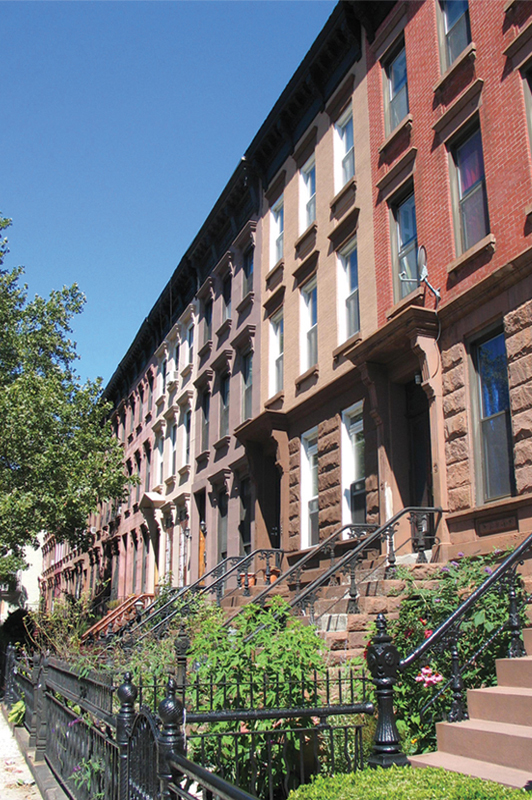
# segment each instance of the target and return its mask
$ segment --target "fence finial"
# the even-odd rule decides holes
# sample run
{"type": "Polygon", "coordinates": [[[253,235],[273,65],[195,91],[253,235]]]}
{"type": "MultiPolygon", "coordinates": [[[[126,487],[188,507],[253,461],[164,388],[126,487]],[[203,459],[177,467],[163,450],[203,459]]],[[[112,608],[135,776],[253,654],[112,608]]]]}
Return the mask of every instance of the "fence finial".
{"type": "Polygon", "coordinates": [[[117,690],[117,695],[120,701],[120,709],[117,715],[116,734],[116,740],[119,747],[119,800],[126,800],[129,796],[129,775],[128,752],[128,744],[135,715],[135,703],[138,692],[132,681],[132,675],[129,671],[124,674],[124,681],[117,690]]]}

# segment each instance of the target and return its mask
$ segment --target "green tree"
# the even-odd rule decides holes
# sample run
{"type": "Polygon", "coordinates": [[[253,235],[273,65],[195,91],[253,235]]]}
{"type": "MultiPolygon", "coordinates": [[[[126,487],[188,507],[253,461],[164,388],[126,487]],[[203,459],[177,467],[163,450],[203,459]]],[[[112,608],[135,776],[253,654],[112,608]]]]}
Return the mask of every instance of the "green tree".
{"type": "MultiPolygon", "coordinates": [[[[24,548],[28,545],[37,546],[37,535],[44,530],[75,546],[83,543],[86,535],[88,514],[98,509],[98,502],[122,498],[129,480],[124,473],[122,447],[113,435],[107,407],[102,401],[101,380],[82,384],[75,370],[76,346],[70,338],[72,318],[82,310],[85,298],[76,284],[51,293],[48,300],[38,296],[28,299],[27,286],[21,283],[23,268],[0,269],[0,579],[5,578],[24,565],[24,548]]],[[[0,239],[0,268],[8,251],[7,238],[0,239]]],[[[0,234],[11,224],[11,220],[0,217],[0,234]]]]}

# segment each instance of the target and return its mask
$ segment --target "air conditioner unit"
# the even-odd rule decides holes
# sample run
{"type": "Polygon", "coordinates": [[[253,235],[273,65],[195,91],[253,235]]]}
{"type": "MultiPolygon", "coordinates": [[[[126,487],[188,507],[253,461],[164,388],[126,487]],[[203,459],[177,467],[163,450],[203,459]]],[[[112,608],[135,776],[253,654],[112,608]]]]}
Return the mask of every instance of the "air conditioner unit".
{"type": "Polygon", "coordinates": [[[95,535],[97,532],[97,528],[95,526],[91,526],[90,531],[91,534],[95,535]]]}

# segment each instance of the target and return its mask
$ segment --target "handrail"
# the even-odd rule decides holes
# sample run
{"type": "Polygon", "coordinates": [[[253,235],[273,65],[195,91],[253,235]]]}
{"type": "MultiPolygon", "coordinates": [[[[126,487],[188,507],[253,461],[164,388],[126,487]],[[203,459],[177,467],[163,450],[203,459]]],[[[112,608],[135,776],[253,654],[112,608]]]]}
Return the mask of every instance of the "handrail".
{"type": "Polygon", "coordinates": [[[157,599],[142,611],[140,620],[135,628],[136,631],[149,621],[155,614],[159,614],[171,606],[182,596],[188,592],[194,592],[205,580],[213,575],[217,578],[220,577],[220,570],[231,562],[239,564],[246,556],[229,556],[217,564],[191,584],[181,587],[176,587],[168,601],[161,606],[157,607],[157,599]]]}
{"type": "MultiPolygon", "coordinates": [[[[346,566],[359,555],[361,551],[380,539],[390,531],[397,524],[401,517],[408,513],[429,514],[443,513],[441,508],[408,506],[399,511],[385,523],[359,542],[357,545],[330,567],[290,601],[289,604],[290,608],[300,605],[329,579],[336,572],[346,566]]],[[[266,626],[266,622],[246,637],[245,642],[250,641],[258,631],[262,630],[266,626]]],[[[255,599],[255,603],[260,599],[260,595],[255,599]]]]}
{"type": "MultiPolygon", "coordinates": [[[[250,564],[255,557],[266,554],[273,553],[277,560],[284,555],[284,551],[278,549],[268,548],[260,548],[247,555],[242,557],[241,560],[226,572],[221,575],[212,583],[204,587],[197,587],[193,593],[193,597],[180,608],[176,608],[167,616],[155,625],[151,630],[146,632],[136,640],[140,642],[150,633],[154,633],[173,619],[178,613],[182,613],[189,608],[193,600],[209,592],[215,591],[223,586],[223,582],[238,571],[242,571],[243,567],[250,564]]],[[[190,590],[190,586],[187,591],[181,596],[185,596],[190,590]]]]}
{"type": "Polygon", "coordinates": [[[532,545],[532,534],[530,534],[488,577],[435,631],[407,656],[399,661],[399,668],[402,672],[418,659],[446,634],[483,595],[511,568],[532,545]]]}
{"type": "MultiPolygon", "coordinates": [[[[253,598],[255,604],[262,605],[264,599],[270,592],[275,591],[279,588],[280,583],[284,582],[295,573],[303,568],[308,562],[312,560],[319,554],[327,550],[341,534],[347,530],[351,530],[360,528],[364,531],[371,529],[375,529],[376,525],[366,525],[359,523],[353,523],[346,525],[334,532],[325,540],[312,547],[307,553],[261,592],[253,598]]],[[[235,618],[243,612],[243,607],[223,624],[227,627],[232,624],[235,618]]]]}
{"type": "MultiPolygon", "coordinates": [[[[168,759],[169,766],[206,789],[215,796],[221,798],[221,800],[256,800],[256,797],[234,785],[229,783],[219,776],[194,763],[179,753],[173,752],[168,759]]],[[[192,797],[187,792],[176,787],[180,797],[192,797]]]]}

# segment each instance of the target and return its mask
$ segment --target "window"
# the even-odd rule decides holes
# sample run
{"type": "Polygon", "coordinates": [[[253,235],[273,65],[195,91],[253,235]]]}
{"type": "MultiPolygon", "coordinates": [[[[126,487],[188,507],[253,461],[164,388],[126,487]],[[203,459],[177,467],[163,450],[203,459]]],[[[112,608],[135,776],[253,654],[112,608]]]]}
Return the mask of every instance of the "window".
{"type": "Polygon", "coordinates": [[[161,394],[164,394],[166,392],[167,378],[167,361],[168,360],[164,359],[161,364],[160,368],[161,384],[161,394]]]}
{"type": "Polygon", "coordinates": [[[362,403],[357,403],[342,414],[342,507],[342,518],[343,524],[366,522],[365,460],[365,445],[363,425],[362,403]]]}
{"type": "Polygon", "coordinates": [[[270,395],[272,396],[283,390],[284,376],[284,321],[283,310],[281,309],[270,319],[270,395]]]}
{"type": "Polygon", "coordinates": [[[479,430],[478,431],[477,456],[481,474],[481,485],[478,500],[484,502],[511,495],[514,491],[514,480],[507,363],[504,334],[500,332],[477,342],[472,349],[473,361],[476,373],[476,388],[479,430]]]}
{"type": "Polygon", "coordinates": [[[301,469],[301,548],[305,549],[318,543],[319,539],[318,498],[318,439],[317,428],[304,434],[302,438],[301,469]]]}
{"type": "Polygon", "coordinates": [[[406,58],[404,43],[394,53],[384,66],[385,80],[385,108],[386,130],[388,134],[392,132],[409,112],[407,77],[406,58]]]}
{"type": "Polygon", "coordinates": [[[240,553],[247,556],[251,551],[251,519],[252,513],[251,490],[250,479],[246,477],[240,480],[240,521],[239,525],[240,539],[240,553]]]}
{"type": "Polygon", "coordinates": [[[254,257],[254,247],[249,247],[245,252],[243,258],[243,297],[253,290],[254,257]]]}
{"type": "Polygon", "coordinates": [[[176,475],[177,471],[177,436],[178,426],[174,423],[171,429],[171,474],[172,476],[176,475]]]}
{"type": "Polygon", "coordinates": [[[135,452],[135,473],[138,477],[139,481],[135,488],[135,502],[138,503],[140,499],[140,492],[141,488],[140,483],[141,461],[140,451],[135,452]]]}
{"type": "Polygon", "coordinates": [[[301,210],[301,230],[305,230],[316,220],[316,182],[315,159],[313,154],[301,169],[301,195],[302,199],[301,210]]]}
{"type": "Polygon", "coordinates": [[[355,174],[353,118],[351,108],[346,113],[344,113],[335,126],[337,151],[338,152],[337,167],[335,178],[335,185],[339,191],[355,174]]]}
{"type": "Polygon", "coordinates": [[[180,348],[180,343],[176,342],[174,350],[174,369],[177,373],[179,370],[180,348]]]}
{"type": "Polygon", "coordinates": [[[130,433],[131,435],[134,431],[135,427],[135,400],[131,397],[130,404],[130,433]]]}
{"type": "Polygon", "coordinates": [[[223,280],[222,289],[222,298],[223,302],[222,309],[222,314],[223,322],[231,318],[231,302],[232,284],[232,280],[231,275],[227,275],[223,280]]]}
{"type": "Polygon", "coordinates": [[[229,433],[229,402],[230,380],[230,375],[227,371],[220,379],[220,438],[227,436],[229,433]]]}
{"type": "Polygon", "coordinates": [[[203,338],[204,344],[212,339],[212,316],[213,304],[212,299],[207,299],[204,304],[204,321],[203,338]]]}
{"type": "Polygon", "coordinates": [[[253,379],[252,370],[252,353],[251,351],[243,355],[242,367],[243,391],[243,421],[252,417],[252,383],[253,379]]]}
{"type": "Polygon", "coordinates": [[[153,375],[150,373],[148,376],[148,389],[147,408],[148,413],[152,410],[153,402],[153,375]]]}
{"type": "Polygon", "coordinates": [[[225,559],[227,556],[227,541],[228,519],[228,494],[224,487],[218,494],[218,561],[225,559]]]}
{"type": "Polygon", "coordinates": [[[468,4],[468,0],[440,0],[443,21],[444,45],[444,65],[445,69],[451,66],[459,55],[471,41],[470,26],[468,4]]]}
{"type": "Polygon", "coordinates": [[[187,353],[187,364],[193,364],[194,354],[194,328],[193,324],[190,324],[186,331],[187,353]]]}
{"type": "Polygon", "coordinates": [[[400,300],[406,296],[418,286],[419,281],[417,263],[417,235],[415,201],[413,193],[392,207],[394,234],[392,238],[392,245],[396,291],[396,299],[400,300]]]}
{"type": "Polygon", "coordinates": [[[162,484],[164,480],[164,437],[162,433],[158,437],[158,485],[162,484]]]}
{"type": "Polygon", "coordinates": [[[284,199],[282,195],[273,206],[271,210],[270,222],[271,238],[270,244],[271,260],[272,268],[277,262],[283,258],[284,246],[284,199]]]}
{"type": "Polygon", "coordinates": [[[454,166],[454,175],[453,179],[454,193],[457,198],[455,214],[458,233],[457,240],[457,249],[463,253],[489,233],[489,224],[480,129],[477,129],[453,148],[451,154],[454,166]]]}
{"type": "Polygon", "coordinates": [[[201,407],[202,413],[202,433],[201,442],[202,452],[209,450],[209,427],[210,405],[210,394],[208,390],[205,390],[202,395],[201,407]]]}
{"type": "Polygon", "coordinates": [[[151,450],[148,446],[145,450],[145,492],[149,492],[151,484],[151,450]]]}
{"type": "Polygon", "coordinates": [[[191,433],[191,419],[192,415],[190,409],[187,409],[184,416],[184,430],[185,434],[184,441],[184,462],[186,465],[190,464],[191,433]]]}
{"type": "Polygon", "coordinates": [[[340,268],[339,284],[340,292],[340,335],[342,341],[352,336],[360,330],[358,279],[357,240],[352,240],[339,252],[340,268]]]}
{"type": "Polygon", "coordinates": [[[302,303],[301,314],[302,325],[301,329],[302,333],[302,368],[303,372],[317,364],[318,357],[317,346],[317,285],[316,278],[312,278],[301,290],[302,303]]]}

